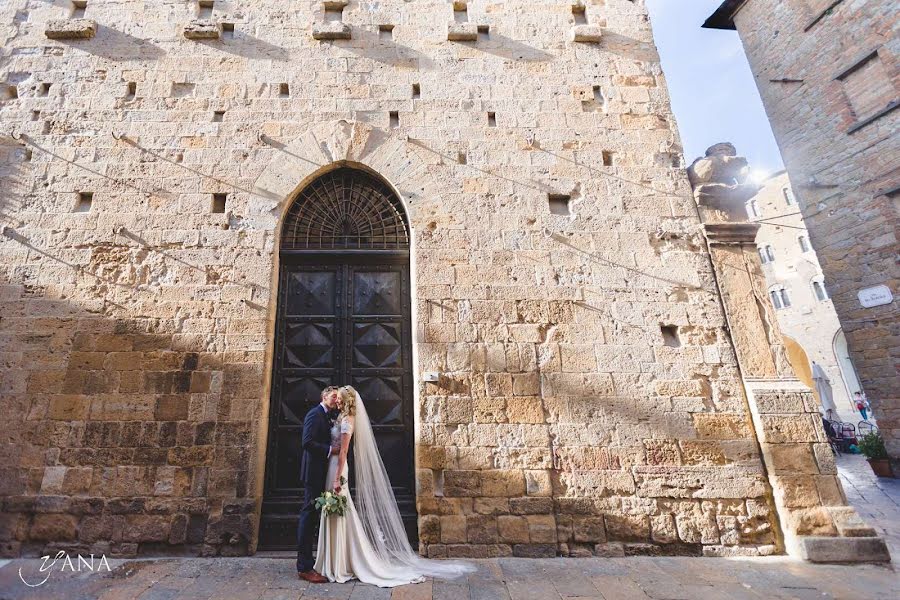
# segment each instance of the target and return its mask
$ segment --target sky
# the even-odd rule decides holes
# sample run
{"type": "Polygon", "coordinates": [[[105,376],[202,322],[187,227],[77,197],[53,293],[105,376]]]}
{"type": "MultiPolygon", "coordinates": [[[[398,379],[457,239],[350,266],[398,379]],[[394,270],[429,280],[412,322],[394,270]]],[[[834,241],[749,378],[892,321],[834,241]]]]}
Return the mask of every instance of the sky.
{"type": "Polygon", "coordinates": [[[708,147],[716,143],[728,141],[734,144],[739,154],[748,158],[751,172],[757,177],[783,169],[783,164],[737,32],[701,29],[702,22],[721,4],[722,0],[647,0],[656,43],[659,50],[688,164],[703,154],[708,147]]]}

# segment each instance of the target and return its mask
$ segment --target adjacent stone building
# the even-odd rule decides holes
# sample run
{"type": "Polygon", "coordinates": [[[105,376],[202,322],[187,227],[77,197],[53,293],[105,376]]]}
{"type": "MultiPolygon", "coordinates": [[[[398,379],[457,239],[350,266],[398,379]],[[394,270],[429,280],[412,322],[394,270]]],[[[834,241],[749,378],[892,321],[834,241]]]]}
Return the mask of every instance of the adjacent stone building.
{"type": "Polygon", "coordinates": [[[824,371],[830,381],[838,414],[843,420],[854,423],[862,419],[852,402],[854,392],[861,390],[855,370],[846,351],[846,341],[825,284],[824,277],[815,252],[809,241],[809,234],[786,172],[782,171],[769,177],[746,205],[749,221],[761,224],[756,239],[762,270],[768,285],[768,293],[782,332],[796,345],[788,349],[798,355],[790,357],[799,377],[808,385],[812,386],[811,364],[814,360],[824,371]]]}
{"type": "Polygon", "coordinates": [[[879,419],[878,423],[892,457],[900,457],[900,314],[897,297],[900,268],[897,261],[900,176],[900,121],[900,72],[896,61],[900,51],[896,3],[889,0],[848,1],[844,0],[726,0],[704,26],[738,30],[782,154],[823,271],[828,295],[832,299],[863,387],[879,419]]]}
{"type": "MultiPolygon", "coordinates": [[[[90,3],[66,6],[11,0],[0,7],[4,56],[0,64],[3,198],[0,210],[0,361],[5,428],[0,465],[0,539],[7,556],[61,548],[124,555],[157,552],[238,554],[291,546],[298,495],[299,423],[325,384],[353,383],[366,402],[411,536],[429,556],[640,554],[759,555],[783,549],[775,507],[682,156],[645,9],[641,2],[314,2],[90,3]]],[[[816,472],[832,469],[817,422],[802,416],[790,422],[816,472]]],[[[826,476],[801,496],[804,508],[838,501],[841,493],[826,476]]],[[[836,536],[828,514],[803,530],[836,536]]]]}

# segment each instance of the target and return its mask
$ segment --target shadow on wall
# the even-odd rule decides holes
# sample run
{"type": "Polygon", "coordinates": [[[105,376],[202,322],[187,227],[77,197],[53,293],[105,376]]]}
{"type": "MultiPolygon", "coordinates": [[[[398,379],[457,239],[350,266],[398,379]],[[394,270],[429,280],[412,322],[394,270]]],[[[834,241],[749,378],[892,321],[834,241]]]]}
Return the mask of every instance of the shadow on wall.
{"type": "MultiPolygon", "coordinates": [[[[4,498],[4,526],[0,544],[4,555],[39,554],[49,549],[129,555],[187,550],[197,554],[246,554],[256,533],[253,452],[264,372],[261,362],[227,356],[223,333],[198,333],[197,323],[212,322],[213,305],[184,296],[167,299],[153,289],[153,278],[191,270],[184,260],[171,261],[166,254],[127,243],[97,244],[89,248],[89,265],[79,266],[55,256],[20,235],[0,237],[0,247],[25,245],[35,253],[26,267],[0,269],[0,334],[5,344],[2,392],[7,403],[7,432],[0,454],[0,493],[4,498]],[[40,285],[56,272],[59,286],[40,285]],[[69,294],[76,285],[78,298],[56,296],[69,294]]],[[[237,312],[258,320],[257,311],[237,301],[237,312]]]]}
{"type": "Polygon", "coordinates": [[[78,40],[56,40],[66,45],[77,48],[87,53],[114,61],[148,61],[159,60],[165,56],[165,50],[144,39],[138,38],[113,28],[98,24],[95,36],[91,43],[82,43],[78,40]]]}

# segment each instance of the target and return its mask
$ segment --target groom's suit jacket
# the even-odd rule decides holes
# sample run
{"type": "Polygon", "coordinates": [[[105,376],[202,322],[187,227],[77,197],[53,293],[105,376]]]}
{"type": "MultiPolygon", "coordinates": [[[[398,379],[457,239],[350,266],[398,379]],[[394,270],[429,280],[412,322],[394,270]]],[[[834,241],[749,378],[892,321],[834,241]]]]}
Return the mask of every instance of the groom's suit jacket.
{"type": "Polygon", "coordinates": [[[327,460],[331,445],[331,421],[322,405],[318,404],[308,411],[304,420],[302,436],[302,447],[304,451],[301,460],[301,479],[307,489],[311,488],[320,492],[324,487],[324,481],[327,470],[327,460]]]}

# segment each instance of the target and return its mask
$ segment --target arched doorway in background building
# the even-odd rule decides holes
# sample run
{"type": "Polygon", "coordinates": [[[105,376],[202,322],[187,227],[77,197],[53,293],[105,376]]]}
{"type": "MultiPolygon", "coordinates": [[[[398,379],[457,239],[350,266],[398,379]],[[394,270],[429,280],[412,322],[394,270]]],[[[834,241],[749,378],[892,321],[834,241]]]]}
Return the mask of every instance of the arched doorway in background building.
{"type": "Polygon", "coordinates": [[[299,476],[302,422],[306,412],[320,401],[320,392],[325,386],[351,384],[359,390],[371,419],[376,438],[411,540],[415,540],[417,531],[415,502],[410,259],[410,226],[400,198],[381,178],[361,169],[342,166],[321,175],[302,190],[289,209],[281,229],[275,334],[264,490],[259,536],[259,549],[293,549],[296,545],[296,523],[303,491],[299,476]]]}

